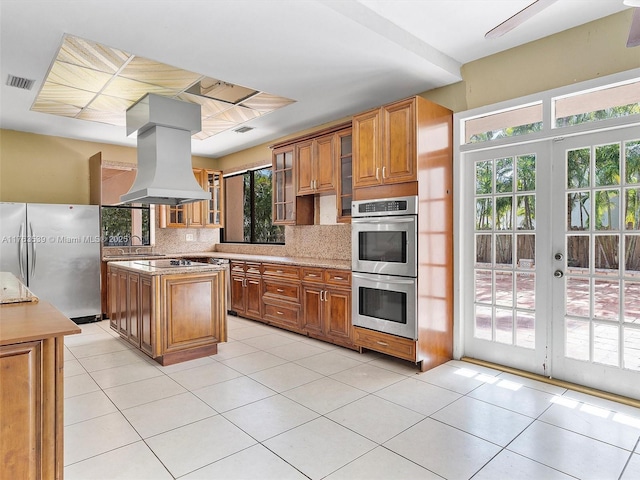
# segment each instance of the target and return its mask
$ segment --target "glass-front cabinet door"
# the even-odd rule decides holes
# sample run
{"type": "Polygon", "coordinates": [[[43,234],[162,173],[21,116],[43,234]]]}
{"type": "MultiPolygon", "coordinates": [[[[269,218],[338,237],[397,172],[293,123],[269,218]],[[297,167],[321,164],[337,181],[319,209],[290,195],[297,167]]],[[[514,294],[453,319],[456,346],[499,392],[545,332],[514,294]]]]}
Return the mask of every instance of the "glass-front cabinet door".
{"type": "Polygon", "coordinates": [[[211,200],[203,202],[206,206],[204,209],[205,220],[204,218],[204,226],[212,228],[220,228],[224,226],[224,218],[223,214],[224,210],[223,202],[224,194],[224,183],[221,171],[211,170],[203,170],[202,177],[202,187],[212,195],[211,200]]]}
{"type": "Polygon", "coordinates": [[[295,198],[296,200],[294,185],[293,168],[294,150],[293,146],[288,146],[277,149],[273,151],[273,224],[280,225],[295,224],[295,198]]]}
{"type": "Polygon", "coordinates": [[[337,186],[337,222],[349,222],[351,218],[352,186],[353,175],[352,160],[352,128],[337,133],[338,143],[337,141],[338,155],[338,168],[339,180],[337,186]]]}

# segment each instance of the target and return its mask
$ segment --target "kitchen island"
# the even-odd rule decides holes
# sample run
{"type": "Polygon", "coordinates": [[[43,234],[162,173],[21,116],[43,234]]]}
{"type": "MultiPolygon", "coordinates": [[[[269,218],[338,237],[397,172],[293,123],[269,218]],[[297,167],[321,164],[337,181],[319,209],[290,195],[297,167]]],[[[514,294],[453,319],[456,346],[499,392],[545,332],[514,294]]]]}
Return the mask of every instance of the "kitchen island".
{"type": "Polygon", "coordinates": [[[162,365],[167,365],[216,354],[218,343],[226,341],[225,268],[216,265],[164,258],[153,260],[110,261],[107,266],[109,315],[111,328],[119,333],[121,337],[162,365]]]}

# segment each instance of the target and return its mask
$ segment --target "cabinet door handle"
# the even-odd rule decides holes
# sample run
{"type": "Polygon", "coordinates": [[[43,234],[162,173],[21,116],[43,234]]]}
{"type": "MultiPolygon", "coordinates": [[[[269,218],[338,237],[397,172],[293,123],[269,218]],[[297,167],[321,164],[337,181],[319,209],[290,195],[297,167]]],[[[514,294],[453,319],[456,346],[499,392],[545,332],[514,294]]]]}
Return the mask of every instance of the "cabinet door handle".
{"type": "Polygon", "coordinates": [[[382,167],[382,178],[385,179],[386,177],[386,167],[382,167]]]}
{"type": "Polygon", "coordinates": [[[379,180],[379,170],[380,170],[378,166],[376,169],[376,180],[379,180]]]}
{"type": "Polygon", "coordinates": [[[377,341],[376,343],[382,346],[388,346],[388,344],[384,342],[380,341],[377,341]]]}

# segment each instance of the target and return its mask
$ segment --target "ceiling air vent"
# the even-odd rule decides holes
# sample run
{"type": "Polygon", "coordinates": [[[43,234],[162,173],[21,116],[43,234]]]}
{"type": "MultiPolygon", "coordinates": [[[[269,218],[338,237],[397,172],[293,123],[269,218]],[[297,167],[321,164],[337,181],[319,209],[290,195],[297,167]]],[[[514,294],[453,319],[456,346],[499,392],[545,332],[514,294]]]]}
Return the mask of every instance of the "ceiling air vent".
{"type": "Polygon", "coordinates": [[[31,90],[36,80],[33,80],[21,77],[17,77],[10,74],[9,73],[6,84],[9,86],[18,88],[26,90],[31,90]]]}
{"type": "Polygon", "coordinates": [[[254,129],[253,127],[244,126],[233,130],[234,132],[239,133],[245,133],[254,129]]]}

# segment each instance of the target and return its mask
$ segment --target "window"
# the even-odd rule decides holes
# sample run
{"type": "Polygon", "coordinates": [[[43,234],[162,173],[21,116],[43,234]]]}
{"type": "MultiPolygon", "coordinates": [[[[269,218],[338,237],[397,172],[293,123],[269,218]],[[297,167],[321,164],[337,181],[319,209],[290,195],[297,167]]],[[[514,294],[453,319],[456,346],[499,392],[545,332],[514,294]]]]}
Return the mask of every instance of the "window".
{"type": "Polygon", "coordinates": [[[102,237],[104,246],[114,246],[151,245],[150,223],[151,213],[150,205],[124,205],[122,206],[102,206],[101,210],[102,220],[102,237]]]}
{"type": "Polygon", "coordinates": [[[272,225],[272,167],[266,167],[231,176],[225,178],[225,227],[222,233],[222,242],[247,243],[267,243],[284,244],[284,227],[272,225]]]}

